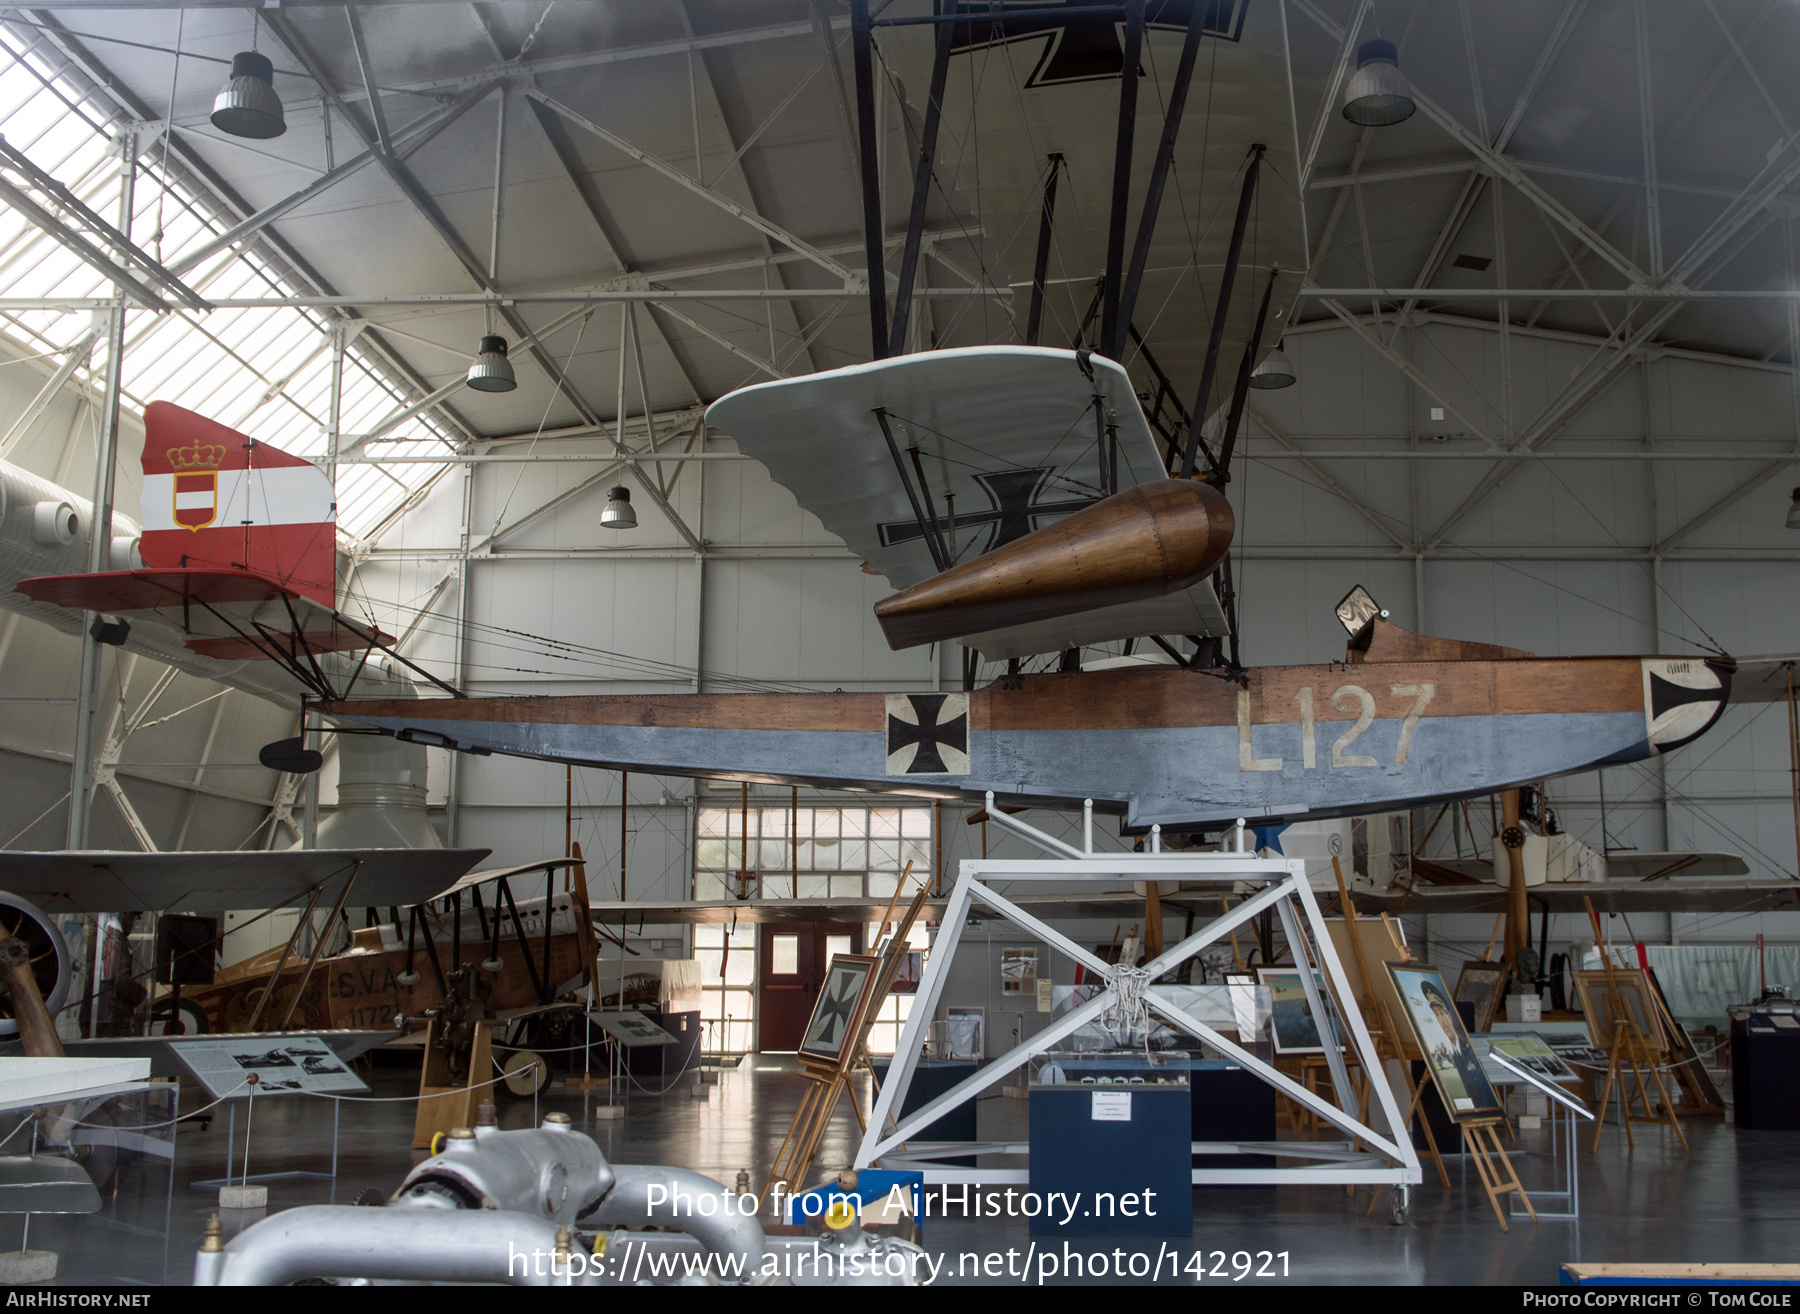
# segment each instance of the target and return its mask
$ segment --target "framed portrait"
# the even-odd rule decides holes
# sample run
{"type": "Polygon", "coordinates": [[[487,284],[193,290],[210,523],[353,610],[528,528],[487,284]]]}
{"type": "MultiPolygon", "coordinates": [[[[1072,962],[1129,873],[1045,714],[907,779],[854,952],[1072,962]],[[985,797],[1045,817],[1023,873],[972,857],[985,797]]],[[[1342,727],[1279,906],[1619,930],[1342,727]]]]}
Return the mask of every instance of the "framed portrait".
{"type": "Polygon", "coordinates": [[[948,1058],[979,1061],[985,1059],[985,1008],[981,1006],[948,1006],[946,1012],[948,1058]]]}
{"type": "Polygon", "coordinates": [[[1457,1122],[1500,1117],[1504,1112],[1456,1009],[1451,992],[1436,967],[1424,964],[1389,964],[1384,965],[1402,1005],[1403,1024],[1410,1030],[1448,1113],[1457,1122]]]}
{"type": "Polygon", "coordinates": [[[841,1066],[855,1057],[850,1051],[859,1032],[879,960],[874,955],[839,954],[833,956],[827,969],[825,980],[798,1050],[800,1057],[829,1066],[841,1066]]]}
{"type": "Polygon", "coordinates": [[[1651,988],[1640,969],[1614,968],[1610,974],[1604,969],[1581,970],[1573,973],[1589,1035],[1595,1046],[1611,1052],[1616,1028],[1629,1017],[1653,1053],[1667,1052],[1668,1044],[1651,988]]]}
{"type": "Polygon", "coordinates": [[[1472,1003],[1474,1016],[1473,1030],[1477,1033],[1486,1033],[1491,1029],[1503,1000],[1508,971],[1504,964],[1481,960],[1465,962],[1453,994],[1454,1003],[1472,1003]]]}
{"type": "Polygon", "coordinates": [[[1038,951],[1035,947],[1002,948],[1000,966],[1001,990],[1002,995],[1036,995],[1038,951]]]}
{"type": "MultiPolygon", "coordinates": [[[[1258,968],[1258,982],[1270,992],[1271,1028],[1276,1054],[1281,1055],[1321,1054],[1325,1052],[1318,1024],[1309,1005],[1298,969],[1290,968],[1258,968]]],[[[1322,1000],[1329,1001],[1330,996],[1322,975],[1315,970],[1312,977],[1322,1000]]],[[[1343,1049],[1343,1039],[1338,1020],[1333,1016],[1331,1025],[1334,1039],[1339,1049],[1343,1049]]]]}

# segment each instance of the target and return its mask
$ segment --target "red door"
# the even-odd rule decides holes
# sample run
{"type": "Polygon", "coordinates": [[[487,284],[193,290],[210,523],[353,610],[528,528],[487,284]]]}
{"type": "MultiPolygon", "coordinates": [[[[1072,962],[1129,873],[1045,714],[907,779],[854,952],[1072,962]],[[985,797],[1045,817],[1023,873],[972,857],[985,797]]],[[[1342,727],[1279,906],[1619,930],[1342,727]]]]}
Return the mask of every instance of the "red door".
{"type": "Polygon", "coordinates": [[[759,1020],[759,1050],[766,1052],[792,1052],[798,1049],[824,980],[825,969],[834,953],[861,953],[864,928],[860,923],[767,923],[761,928],[758,1012],[759,1020]]]}

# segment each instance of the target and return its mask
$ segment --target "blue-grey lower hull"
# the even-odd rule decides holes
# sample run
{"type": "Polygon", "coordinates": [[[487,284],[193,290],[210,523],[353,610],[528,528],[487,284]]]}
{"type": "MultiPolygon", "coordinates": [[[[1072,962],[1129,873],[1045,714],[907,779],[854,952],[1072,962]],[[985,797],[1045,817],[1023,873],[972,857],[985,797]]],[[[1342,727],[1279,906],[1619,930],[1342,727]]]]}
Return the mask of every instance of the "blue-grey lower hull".
{"type": "Polygon", "coordinates": [[[1133,826],[1188,826],[1244,819],[1323,817],[1392,810],[1431,800],[1482,794],[1607,763],[1631,762],[1653,756],[1643,712],[1508,714],[1422,718],[1402,751],[1404,717],[1378,718],[1342,753],[1322,734],[1308,757],[1300,724],[1257,725],[1246,750],[1236,726],[985,730],[968,736],[968,771],[958,774],[894,774],[885,736],[881,732],[629,726],[451,719],[442,714],[447,704],[432,701],[426,716],[355,718],[383,730],[456,748],[682,776],[773,781],[943,797],[996,795],[1022,801],[1078,803],[1088,798],[1133,826]]]}

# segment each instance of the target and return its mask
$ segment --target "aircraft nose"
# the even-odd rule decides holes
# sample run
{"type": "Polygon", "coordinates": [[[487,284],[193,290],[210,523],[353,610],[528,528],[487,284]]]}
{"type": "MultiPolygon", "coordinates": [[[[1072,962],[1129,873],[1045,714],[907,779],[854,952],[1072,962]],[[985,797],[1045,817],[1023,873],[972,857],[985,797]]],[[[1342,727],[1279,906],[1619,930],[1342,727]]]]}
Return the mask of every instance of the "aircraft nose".
{"type": "Polygon", "coordinates": [[[1732,662],[1697,658],[1647,658],[1642,660],[1648,741],[1656,752],[1665,753],[1688,743],[1710,728],[1723,712],[1729,698],[1732,662]]]}

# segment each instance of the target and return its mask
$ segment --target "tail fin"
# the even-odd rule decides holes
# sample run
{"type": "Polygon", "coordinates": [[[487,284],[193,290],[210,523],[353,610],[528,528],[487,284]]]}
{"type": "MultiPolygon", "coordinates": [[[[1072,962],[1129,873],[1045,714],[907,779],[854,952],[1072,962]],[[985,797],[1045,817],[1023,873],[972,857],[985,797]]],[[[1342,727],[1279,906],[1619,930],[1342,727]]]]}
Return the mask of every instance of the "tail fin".
{"type": "Polygon", "coordinates": [[[157,401],[146,406],[141,555],[149,568],[208,567],[246,570],[276,579],[286,587],[336,610],[336,505],[332,482],[314,465],[173,404],[157,401]]]}

